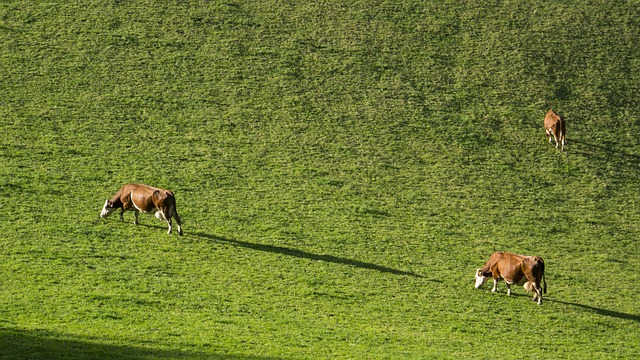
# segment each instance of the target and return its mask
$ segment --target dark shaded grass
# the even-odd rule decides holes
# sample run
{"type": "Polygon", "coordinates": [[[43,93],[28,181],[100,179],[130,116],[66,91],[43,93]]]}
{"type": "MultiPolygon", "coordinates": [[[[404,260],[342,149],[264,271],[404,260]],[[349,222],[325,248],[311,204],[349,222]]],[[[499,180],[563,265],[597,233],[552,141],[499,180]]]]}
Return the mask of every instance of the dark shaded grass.
{"type": "Polygon", "coordinates": [[[228,359],[277,359],[277,357],[261,357],[237,355],[215,354],[206,354],[199,352],[172,350],[162,350],[144,347],[122,346],[115,346],[105,343],[100,338],[85,339],[39,330],[30,331],[8,328],[0,329],[0,359],[38,359],[42,358],[53,359],[121,359],[130,360],[153,359],[201,359],[205,358],[228,359]]]}

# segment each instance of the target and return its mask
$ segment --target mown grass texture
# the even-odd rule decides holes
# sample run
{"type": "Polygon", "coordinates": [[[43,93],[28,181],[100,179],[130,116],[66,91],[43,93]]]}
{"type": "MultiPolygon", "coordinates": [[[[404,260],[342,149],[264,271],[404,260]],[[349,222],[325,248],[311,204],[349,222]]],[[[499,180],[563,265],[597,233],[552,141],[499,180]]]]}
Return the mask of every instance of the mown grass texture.
{"type": "Polygon", "coordinates": [[[3,358],[245,358],[249,359],[366,358],[631,358],[639,356],[637,269],[639,263],[637,185],[640,161],[638,142],[639,5],[636,1],[428,2],[410,1],[338,1],[36,2],[6,1],[0,4],[0,118],[1,243],[0,354],[3,358]],[[472,273],[497,249],[538,255],[546,260],[549,292],[542,307],[528,301],[520,287],[514,297],[472,289],[472,273]],[[122,222],[97,218],[101,206],[123,183],[134,181],[174,189],[186,236],[166,235],[165,225],[147,215],[136,228],[131,214],[122,222]],[[567,118],[568,150],[562,154],[547,143],[541,121],[550,106],[567,118]]]}

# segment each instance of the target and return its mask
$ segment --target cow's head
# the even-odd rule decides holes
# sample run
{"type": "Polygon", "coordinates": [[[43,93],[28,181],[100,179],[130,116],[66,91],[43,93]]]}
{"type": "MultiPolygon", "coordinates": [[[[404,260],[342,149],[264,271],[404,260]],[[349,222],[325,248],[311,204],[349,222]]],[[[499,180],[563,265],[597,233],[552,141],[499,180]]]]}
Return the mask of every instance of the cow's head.
{"type": "Polygon", "coordinates": [[[487,280],[489,275],[482,271],[482,269],[477,269],[475,276],[475,288],[477,289],[481,287],[487,280]]]}
{"type": "Polygon", "coordinates": [[[106,200],[102,210],[99,216],[105,219],[115,211],[116,209],[111,202],[112,201],[106,200]]]}

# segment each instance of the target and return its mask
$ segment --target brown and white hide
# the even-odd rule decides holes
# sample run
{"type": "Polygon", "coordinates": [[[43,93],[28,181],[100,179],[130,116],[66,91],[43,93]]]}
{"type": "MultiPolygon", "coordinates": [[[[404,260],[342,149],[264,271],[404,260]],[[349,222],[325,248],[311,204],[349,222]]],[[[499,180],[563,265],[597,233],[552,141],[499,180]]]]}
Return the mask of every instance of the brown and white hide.
{"type": "Polygon", "coordinates": [[[168,223],[168,233],[172,233],[172,218],[175,218],[178,225],[178,234],[182,235],[181,219],[177,212],[174,194],[172,191],[158,188],[142,184],[125,184],[110,200],[106,200],[103,207],[100,216],[105,219],[117,209],[120,209],[120,221],[124,220],[123,215],[125,211],[133,211],[135,215],[135,219],[134,224],[139,224],[138,218],[139,212],[154,214],[157,218],[168,223]]]}
{"type": "Polygon", "coordinates": [[[545,117],[544,122],[544,127],[550,143],[551,143],[552,136],[556,144],[557,149],[560,142],[562,146],[560,151],[564,151],[566,129],[565,122],[564,118],[555,113],[552,109],[549,109],[545,117]]]}
{"type": "Polygon", "coordinates": [[[501,278],[505,281],[507,288],[507,294],[511,296],[511,290],[510,286],[513,284],[523,286],[526,290],[534,293],[532,301],[537,301],[540,305],[542,302],[542,293],[546,293],[546,281],[544,278],[544,261],[539,256],[528,256],[505,252],[496,252],[491,255],[489,259],[481,269],[477,269],[475,276],[475,289],[480,288],[489,278],[493,278],[493,285],[492,292],[497,292],[497,283],[501,278]],[[541,283],[544,282],[544,291],[542,288],[541,283]]]}

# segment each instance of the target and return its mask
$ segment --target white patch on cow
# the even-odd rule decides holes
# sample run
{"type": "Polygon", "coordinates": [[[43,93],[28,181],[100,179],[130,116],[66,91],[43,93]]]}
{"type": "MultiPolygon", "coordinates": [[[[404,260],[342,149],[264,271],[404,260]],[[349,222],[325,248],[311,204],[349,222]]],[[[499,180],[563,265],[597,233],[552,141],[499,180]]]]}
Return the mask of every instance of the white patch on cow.
{"type": "Polygon", "coordinates": [[[113,213],[116,209],[108,206],[109,200],[105,200],[105,203],[102,210],[99,216],[105,219],[113,213]]]}
{"type": "Polygon", "coordinates": [[[133,190],[130,195],[131,202],[135,208],[136,209],[141,212],[145,213],[145,211],[142,211],[135,203],[133,199],[134,198],[133,194],[133,190]]]}
{"type": "Polygon", "coordinates": [[[475,276],[475,287],[476,289],[480,288],[486,281],[487,279],[488,278],[481,275],[481,269],[477,269],[475,276]]]}
{"type": "Polygon", "coordinates": [[[523,285],[523,286],[526,291],[530,292],[534,291],[532,282],[528,281],[523,285]]]}
{"type": "Polygon", "coordinates": [[[158,211],[155,213],[155,217],[160,220],[163,221],[168,221],[165,215],[162,211],[158,211]]]}

